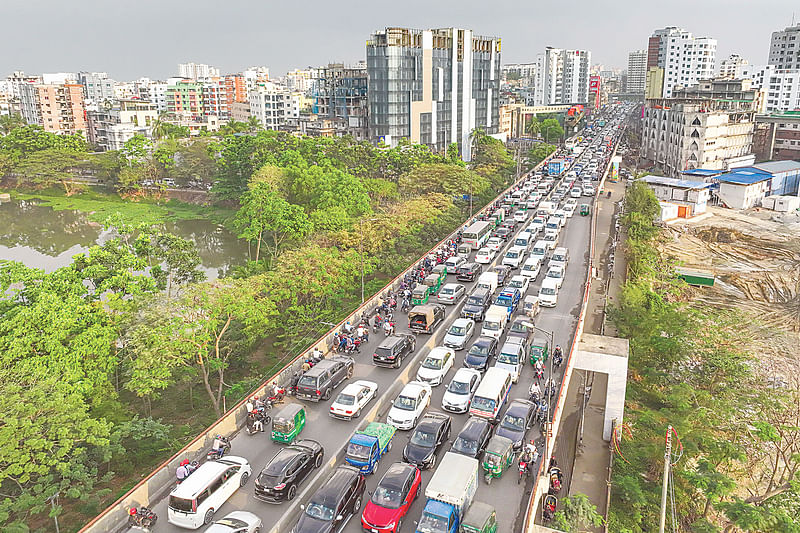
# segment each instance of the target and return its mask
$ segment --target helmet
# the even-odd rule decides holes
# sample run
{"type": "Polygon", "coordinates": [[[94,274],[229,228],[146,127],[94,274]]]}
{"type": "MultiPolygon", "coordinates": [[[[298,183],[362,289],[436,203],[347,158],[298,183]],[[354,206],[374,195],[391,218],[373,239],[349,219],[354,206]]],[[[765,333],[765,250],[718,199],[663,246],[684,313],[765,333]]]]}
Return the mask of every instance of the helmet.
{"type": "Polygon", "coordinates": [[[133,516],[137,514],[137,509],[134,507],[133,507],[129,509],[129,515],[133,516]]]}
{"type": "Polygon", "coordinates": [[[184,459],[184,460],[180,462],[180,466],[185,466],[191,463],[190,462],[188,459],[184,459]]]}

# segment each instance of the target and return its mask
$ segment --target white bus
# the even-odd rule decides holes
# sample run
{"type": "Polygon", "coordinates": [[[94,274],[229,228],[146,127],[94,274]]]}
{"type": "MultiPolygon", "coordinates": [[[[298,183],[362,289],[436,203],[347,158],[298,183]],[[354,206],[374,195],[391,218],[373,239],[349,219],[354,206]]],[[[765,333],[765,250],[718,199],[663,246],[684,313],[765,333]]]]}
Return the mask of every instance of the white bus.
{"type": "Polygon", "coordinates": [[[484,245],[491,235],[492,223],[485,221],[478,221],[473,224],[464,230],[462,236],[462,243],[469,245],[475,250],[476,250],[484,246],[484,245]]]}

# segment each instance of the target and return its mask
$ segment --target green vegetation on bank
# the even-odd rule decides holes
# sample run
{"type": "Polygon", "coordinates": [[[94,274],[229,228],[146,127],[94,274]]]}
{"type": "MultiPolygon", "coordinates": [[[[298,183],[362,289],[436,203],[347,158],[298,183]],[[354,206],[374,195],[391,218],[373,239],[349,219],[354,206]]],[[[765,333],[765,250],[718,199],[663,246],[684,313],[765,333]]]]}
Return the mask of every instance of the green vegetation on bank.
{"type": "Polygon", "coordinates": [[[800,496],[797,474],[800,463],[800,386],[796,366],[784,374],[785,381],[775,381],[773,372],[751,350],[755,318],[693,304],[691,290],[675,276],[673,261],[657,250],[662,231],[652,223],[660,207],[649,187],[636,182],[626,193],[624,223],[628,234],[625,249],[628,262],[628,277],[617,304],[610,313],[621,337],[630,339],[629,375],[626,402],[626,422],[631,431],[630,439],[622,432],[621,452],[614,464],[610,530],[622,533],[652,532],[658,529],[666,426],[673,425],[681,441],[681,454],[673,456],[674,509],[679,530],[696,532],[735,531],[770,532],[800,532],[797,511],[800,496]]]}
{"type": "MultiPolygon", "coordinates": [[[[77,184],[64,184],[63,169],[44,169],[36,180],[18,172],[20,161],[61,142],[25,125],[0,138],[0,151],[11,164],[3,173],[16,184],[19,198],[41,198],[57,208],[85,210],[117,228],[117,236],[77,256],[72,264],[49,273],[0,260],[0,327],[0,400],[12,424],[0,427],[0,524],[47,530],[48,496],[60,492],[62,529],[74,530],[176,449],[270,374],[276,366],[299,353],[328,328],[324,322],[337,322],[359,304],[362,260],[369,294],[469,218],[469,204],[462,196],[472,194],[476,211],[513,180],[515,164],[501,143],[476,131],[474,162],[466,169],[453,146],[444,156],[408,142],[390,150],[347,139],[300,138],[271,131],[188,140],[164,139],[154,143],[136,137],[119,153],[96,155],[69,147],[121,196],[104,196],[77,184]],[[148,225],[172,217],[188,217],[205,209],[155,200],[150,183],[168,179],[194,181],[198,178],[212,189],[212,199],[237,209],[229,224],[250,244],[251,261],[223,280],[203,281],[192,244],[148,225]],[[65,196],[47,194],[54,187],[63,187],[65,196]]],[[[48,159],[36,156],[37,166],[48,159]]]]}

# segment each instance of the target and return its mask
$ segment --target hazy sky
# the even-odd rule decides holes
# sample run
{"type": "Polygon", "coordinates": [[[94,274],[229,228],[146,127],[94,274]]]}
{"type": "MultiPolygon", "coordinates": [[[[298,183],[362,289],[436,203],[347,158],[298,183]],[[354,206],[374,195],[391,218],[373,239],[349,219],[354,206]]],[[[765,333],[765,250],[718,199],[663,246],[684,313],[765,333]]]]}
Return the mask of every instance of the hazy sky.
{"type": "Polygon", "coordinates": [[[224,72],[234,72],[251,65],[267,65],[274,77],[292,68],[321,65],[331,61],[354,63],[365,56],[365,41],[373,30],[390,26],[425,28],[456,26],[473,29],[477,34],[502,37],[502,63],[532,62],[545,46],[591,49],[593,62],[625,68],[628,50],[645,48],[652,29],[678,25],[699,36],[709,36],[718,39],[718,62],[735,51],[755,64],[766,64],[771,32],[790,25],[793,13],[800,18],[800,3],[796,0],[672,0],[562,1],[522,0],[515,2],[492,0],[417,0],[361,2],[343,0],[85,0],[0,0],[0,77],[19,69],[31,74],[45,72],[105,71],[117,81],[145,76],[161,78],[177,74],[177,63],[191,61],[216,65],[224,72]]]}

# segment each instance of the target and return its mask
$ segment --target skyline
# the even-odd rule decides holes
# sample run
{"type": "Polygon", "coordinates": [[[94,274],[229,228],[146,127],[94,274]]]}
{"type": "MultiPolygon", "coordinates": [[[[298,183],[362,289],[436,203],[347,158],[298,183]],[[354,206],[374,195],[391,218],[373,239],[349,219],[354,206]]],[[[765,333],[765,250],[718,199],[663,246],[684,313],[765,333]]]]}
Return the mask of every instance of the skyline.
{"type": "Polygon", "coordinates": [[[607,7],[584,0],[577,0],[577,10],[550,12],[543,18],[544,7],[514,6],[512,2],[442,1],[433,4],[410,0],[401,6],[388,6],[380,11],[361,11],[355,6],[314,2],[301,5],[226,5],[226,12],[221,17],[210,0],[195,0],[190,13],[177,4],[147,2],[135,9],[119,4],[109,6],[101,0],[81,0],[78,5],[50,0],[34,3],[18,2],[3,7],[7,20],[36,21],[37,33],[52,36],[58,46],[39,46],[31,41],[31,24],[7,24],[0,36],[0,77],[21,69],[27,73],[95,71],[107,71],[112,79],[130,80],[145,76],[158,80],[177,75],[177,64],[189,62],[206,63],[220,68],[223,73],[236,72],[253,65],[267,66],[274,78],[289,70],[338,62],[353,64],[364,57],[366,40],[373,31],[393,26],[422,29],[453,26],[471,29],[478,35],[501,37],[503,43],[502,58],[503,64],[533,62],[546,46],[591,50],[593,62],[625,69],[628,51],[646,48],[649,35],[658,27],[679,26],[696,35],[718,39],[717,63],[736,52],[754,64],[766,64],[771,33],[791,25],[795,4],[786,0],[765,0],[756,11],[747,0],[711,0],[701,5],[685,0],[670,3],[670,13],[691,13],[691,17],[668,14],[631,0],[615,1],[613,14],[607,7]]]}

